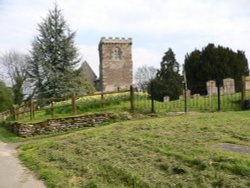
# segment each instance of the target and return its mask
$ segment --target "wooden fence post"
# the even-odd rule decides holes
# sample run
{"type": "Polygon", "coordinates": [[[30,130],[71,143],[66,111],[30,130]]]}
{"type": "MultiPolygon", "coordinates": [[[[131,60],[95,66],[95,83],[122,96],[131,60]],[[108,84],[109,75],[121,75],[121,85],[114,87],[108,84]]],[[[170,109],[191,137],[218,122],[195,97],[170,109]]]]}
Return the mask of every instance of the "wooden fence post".
{"type": "Polygon", "coordinates": [[[245,99],[246,93],[245,79],[245,76],[242,76],[242,91],[241,96],[242,104],[245,99]]]}
{"type": "Polygon", "coordinates": [[[131,107],[131,111],[134,112],[135,108],[135,103],[134,105],[135,102],[134,89],[132,85],[130,87],[130,101],[131,107]]]}
{"type": "Polygon", "coordinates": [[[54,104],[53,100],[50,101],[51,105],[51,115],[53,119],[54,116],[54,104]]]}
{"type": "Polygon", "coordinates": [[[154,100],[154,92],[155,94],[154,89],[154,85],[152,81],[150,84],[151,89],[150,87],[151,91],[151,113],[155,113],[155,109],[154,100]]]}
{"type": "Polygon", "coordinates": [[[246,89],[245,76],[242,76],[242,83],[241,98],[241,105],[242,109],[245,109],[244,100],[245,102],[246,96],[246,89]]]}
{"type": "Polygon", "coordinates": [[[34,103],[32,99],[30,101],[30,120],[33,120],[34,118],[34,113],[35,115],[34,108],[34,103]]]}
{"type": "Polygon", "coordinates": [[[17,117],[15,105],[13,105],[12,108],[12,112],[13,114],[12,115],[14,120],[17,120],[17,117]]]}
{"type": "Polygon", "coordinates": [[[76,93],[72,92],[72,113],[75,114],[77,113],[76,103],[75,94],[76,93]]]}

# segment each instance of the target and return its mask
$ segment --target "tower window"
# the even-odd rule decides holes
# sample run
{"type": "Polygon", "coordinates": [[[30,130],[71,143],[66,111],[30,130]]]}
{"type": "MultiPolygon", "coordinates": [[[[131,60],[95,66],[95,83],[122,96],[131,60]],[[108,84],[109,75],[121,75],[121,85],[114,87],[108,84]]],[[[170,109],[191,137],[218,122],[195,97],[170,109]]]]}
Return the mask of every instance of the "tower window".
{"type": "Polygon", "coordinates": [[[114,59],[117,60],[121,60],[121,57],[122,53],[120,48],[118,47],[116,47],[114,51],[114,59]]]}

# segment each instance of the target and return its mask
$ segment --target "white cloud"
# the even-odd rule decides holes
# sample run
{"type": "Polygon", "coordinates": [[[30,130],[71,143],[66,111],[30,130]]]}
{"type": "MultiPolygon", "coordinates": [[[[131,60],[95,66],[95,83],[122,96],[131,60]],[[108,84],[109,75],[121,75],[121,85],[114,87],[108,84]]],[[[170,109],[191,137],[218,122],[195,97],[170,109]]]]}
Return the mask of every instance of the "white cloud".
{"type": "MultiPolygon", "coordinates": [[[[173,49],[179,62],[183,63],[184,57],[187,52],[191,52],[195,48],[200,48],[206,46],[208,42],[230,47],[234,50],[239,49],[245,51],[248,58],[250,61],[250,47],[248,43],[250,40],[250,26],[249,22],[250,18],[250,0],[212,0],[208,1],[200,0],[118,0],[86,0],[82,1],[70,0],[57,0],[58,5],[63,11],[64,16],[72,30],[76,30],[78,35],[82,37],[88,38],[108,36],[132,37],[134,42],[133,47],[133,51],[134,69],[143,64],[158,66],[165,51],[170,47],[173,49]],[[140,37],[139,41],[136,37],[140,37]]],[[[29,50],[34,36],[37,34],[37,26],[47,14],[49,9],[53,8],[55,1],[45,0],[6,0],[0,2],[0,22],[1,26],[0,35],[0,52],[4,52],[11,49],[15,49],[24,52],[29,50]]],[[[82,38],[78,37],[76,43],[79,47],[84,59],[86,59],[92,66],[96,73],[99,68],[98,41],[89,41],[85,43],[82,38]]]]}

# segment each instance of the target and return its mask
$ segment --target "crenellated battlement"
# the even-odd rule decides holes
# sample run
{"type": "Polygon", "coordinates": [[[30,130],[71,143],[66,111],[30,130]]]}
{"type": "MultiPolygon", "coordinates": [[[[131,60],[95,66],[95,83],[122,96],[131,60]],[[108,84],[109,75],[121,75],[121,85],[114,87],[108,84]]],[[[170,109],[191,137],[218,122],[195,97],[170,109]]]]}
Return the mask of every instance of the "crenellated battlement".
{"type": "Polygon", "coordinates": [[[127,39],[123,37],[121,38],[117,37],[113,38],[111,37],[105,38],[107,37],[102,37],[100,41],[100,43],[132,43],[132,38],[127,38],[127,39]]]}

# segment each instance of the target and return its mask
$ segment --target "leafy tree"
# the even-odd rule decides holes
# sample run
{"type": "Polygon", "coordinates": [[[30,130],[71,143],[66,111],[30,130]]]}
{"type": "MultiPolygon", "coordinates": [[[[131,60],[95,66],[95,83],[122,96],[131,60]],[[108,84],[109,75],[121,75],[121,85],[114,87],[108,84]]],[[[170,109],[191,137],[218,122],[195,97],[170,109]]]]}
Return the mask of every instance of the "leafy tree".
{"type": "Polygon", "coordinates": [[[0,112],[4,111],[9,109],[13,103],[12,95],[11,94],[11,90],[8,88],[6,86],[4,82],[0,80],[0,112]]]}
{"type": "Polygon", "coordinates": [[[15,104],[19,104],[23,101],[24,97],[24,93],[25,87],[24,87],[27,76],[26,71],[28,59],[29,58],[28,55],[22,54],[15,51],[9,51],[1,56],[1,61],[2,69],[4,72],[5,76],[11,83],[13,93],[14,101],[15,104]]]}
{"type": "Polygon", "coordinates": [[[79,96],[92,94],[96,91],[93,85],[93,84],[90,83],[89,80],[86,79],[86,75],[84,75],[82,71],[82,67],[81,67],[75,71],[74,72],[75,77],[74,80],[72,80],[75,85],[76,85],[75,90],[76,94],[79,96]],[[80,85],[82,87],[76,87],[80,85]]]}
{"type": "Polygon", "coordinates": [[[34,92],[37,98],[48,98],[53,97],[57,98],[68,94],[69,92],[74,91],[80,87],[84,87],[79,82],[75,82],[77,75],[74,74],[76,65],[78,64],[80,60],[77,49],[74,44],[73,40],[75,36],[75,32],[71,32],[62,14],[62,12],[58,8],[56,4],[54,8],[51,12],[50,10],[47,17],[39,26],[39,34],[34,40],[32,45],[31,58],[28,69],[29,80],[33,83],[34,88],[34,92]]]}
{"type": "Polygon", "coordinates": [[[151,80],[152,80],[156,77],[157,69],[151,66],[147,67],[149,66],[144,65],[140,67],[136,70],[135,76],[136,84],[136,85],[139,89],[143,91],[147,91],[148,89],[149,84],[151,80]]]}
{"type": "Polygon", "coordinates": [[[175,60],[175,55],[171,48],[170,47],[163,57],[161,62],[161,66],[160,70],[157,71],[156,77],[151,83],[153,87],[154,96],[156,100],[162,101],[164,96],[169,96],[171,100],[178,99],[180,95],[182,92],[182,78],[180,74],[179,73],[179,63],[175,60]]]}
{"type": "Polygon", "coordinates": [[[201,51],[197,50],[197,49],[190,53],[186,55],[185,60],[185,67],[187,78],[188,86],[190,90],[194,93],[206,94],[206,82],[209,80],[216,80],[221,87],[223,78],[233,78],[235,81],[237,91],[240,91],[242,83],[241,82],[241,76],[249,74],[248,62],[243,51],[239,51],[235,52],[228,48],[220,46],[217,47],[213,44],[209,44],[201,51]]]}

